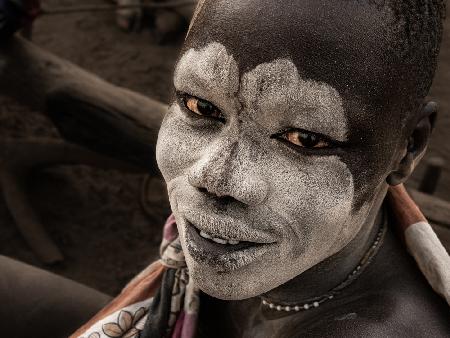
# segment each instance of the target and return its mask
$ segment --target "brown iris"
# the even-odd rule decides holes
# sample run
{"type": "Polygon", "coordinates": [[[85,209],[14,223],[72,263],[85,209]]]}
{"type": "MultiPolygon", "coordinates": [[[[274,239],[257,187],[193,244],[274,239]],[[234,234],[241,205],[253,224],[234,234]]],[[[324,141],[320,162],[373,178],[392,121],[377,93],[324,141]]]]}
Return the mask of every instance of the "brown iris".
{"type": "Polygon", "coordinates": [[[284,133],[283,136],[285,140],[291,143],[301,147],[308,148],[325,148],[331,145],[319,135],[298,130],[292,130],[284,133]]]}
{"type": "Polygon", "coordinates": [[[222,119],[222,115],[219,109],[209,102],[192,96],[186,96],[184,99],[185,105],[190,111],[198,115],[220,119],[222,119]]]}

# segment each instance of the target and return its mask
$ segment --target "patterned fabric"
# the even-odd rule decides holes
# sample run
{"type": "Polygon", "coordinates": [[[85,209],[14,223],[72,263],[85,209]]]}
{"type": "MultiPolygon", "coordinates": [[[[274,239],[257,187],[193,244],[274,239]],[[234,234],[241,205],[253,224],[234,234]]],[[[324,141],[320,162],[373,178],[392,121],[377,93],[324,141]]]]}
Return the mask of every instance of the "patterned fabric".
{"type": "MultiPolygon", "coordinates": [[[[199,308],[199,291],[195,286],[190,278],[178,236],[175,220],[172,214],[168,219],[164,227],[163,238],[160,249],[161,257],[159,261],[152,264],[131,281],[124,289],[121,294],[69,338],[155,338],[160,337],[183,338],[195,338],[199,308]]],[[[450,265],[450,258],[441,244],[434,235],[430,237],[432,231],[428,225],[425,235],[414,235],[414,244],[407,247],[418,263],[419,268],[435,290],[450,302],[450,277],[446,268],[450,265]],[[434,241],[429,246],[430,238],[434,241]]],[[[394,223],[402,235],[406,234],[406,243],[412,242],[411,235],[406,232],[416,228],[420,222],[422,231],[417,233],[423,234],[425,228],[423,224],[427,225],[426,219],[401,185],[390,189],[387,199],[394,214],[394,223]]]]}
{"type": "Polygon", "coordinates": [[[173,338],[189,338],[195,336],[196,325],[199,308],[199,290],[194,285],[192,279],[189,278],[189,273],[187,268],[183,251],[178,237],[178,233],[174,216],[172,214],[166,222],[163,234],[163,240],[160,247],[161,259],[162,264],[169,268],[164,277],[162,286],[159,291],[159,294],[166,293],[166,297],[161,297],[161,305],[158,309],[154,302],[152,312],[153,313],[164,310],[168,318],[164,321],[149,320],[140,338],[155,337],[163,337],[170,336],[171,332],[173,338]],[[159,327],[158,334],[151,330],[155,330],[159,327]]]}
{"type": "Polygon", "coordinates": [[[150,299],[126,307],[106,317],[101,321],[92,326],[81,338],[93,338],[112,337],[117,338],[121,337],[126,338],[138,338],[140,333],[144,327],[148,317],[148,308],[152,300],[150,299]]]}
{"type": "Polygon", "coordinates": [[[120,295],[86,324],[74,333],[70,338],[148,338],[153,337],[191,338],[195,336],[199,307],[199,291],[190,279],[184,256],[178,237],[175,219],[172,214],[168,219],[164,227],[163,238],[160,248],[161,260],[152,264],[131,281],[124,289],[120,295]]]}

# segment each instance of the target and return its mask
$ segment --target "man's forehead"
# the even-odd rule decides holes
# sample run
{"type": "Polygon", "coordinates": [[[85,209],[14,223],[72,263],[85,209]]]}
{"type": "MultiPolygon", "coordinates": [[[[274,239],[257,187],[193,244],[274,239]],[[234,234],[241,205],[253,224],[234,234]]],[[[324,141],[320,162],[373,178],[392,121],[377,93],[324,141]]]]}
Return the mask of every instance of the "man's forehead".
{"type": "Polygon", "coordinates": [[[390,36],[387,32],[386,13],[382,13],[379,8],[365,4],[361,1],[325,0],[285,1],[262,0],[206,0],[201,2],[185,44],[185,50],[192,48],[200,48],[212,42],[218,42],[224,45],[234,57],[242,74],[262,63],[282,58],[288,58],[292,60],[303,77],[330,84],[341,92],[355,89],[366,95],[368,88],[373,92],[382,88],[371,88],[374,83],[385,83],[385,79],[377,81],[377,77],[383,77],[386,73],[386,68],[393,64],[387,55],[385,47],[390,45],[390,36]]]}

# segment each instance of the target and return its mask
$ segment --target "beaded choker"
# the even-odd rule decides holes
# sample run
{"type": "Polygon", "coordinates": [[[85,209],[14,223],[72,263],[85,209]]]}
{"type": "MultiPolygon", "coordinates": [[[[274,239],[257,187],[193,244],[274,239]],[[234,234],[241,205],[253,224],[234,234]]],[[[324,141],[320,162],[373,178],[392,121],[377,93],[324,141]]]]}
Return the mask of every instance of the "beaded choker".
{"type": "Polygon", "coordinates": [[[334,298],[337,295],[345,288],[355,281],[362,273],[371,262],[379,250],[383,241],[386,231],[386,218],[382,223],[374,241],[361,260],[354,270],[346,277],[344,281],[323,295],[307,300],[303,303],[299,304],[289,304],[275,303],[262,297],[261,297],[263,306],[264,306],[277,311],[282,311],[289,312],[293,311],[297,312],[319,307],[323,303],[334,298]]]}

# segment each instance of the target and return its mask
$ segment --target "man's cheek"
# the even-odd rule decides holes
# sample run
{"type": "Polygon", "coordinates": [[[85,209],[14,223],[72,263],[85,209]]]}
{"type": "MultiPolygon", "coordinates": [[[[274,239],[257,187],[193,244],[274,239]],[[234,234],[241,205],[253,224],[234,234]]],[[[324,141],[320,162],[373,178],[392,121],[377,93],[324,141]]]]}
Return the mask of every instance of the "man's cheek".
{"type": "Polygon", "coordinates": [[[283,163],[284,171],[284,176],[281,172],[274,172],[271,178],[274,185],[271,189],[273,193],[270,199],[270,208],[274,210],[286,220],[287,227],[284,232],[284,239],[295,238],[297,242],[294,250],[297,255],[311,248],[305,248],[315,241],[321,241],[324,246],[330,245],[336,241],[341,240],[341,230],[345,227],[350,216],[353,197],[353,180],[351,174],[344,163],[340,162],[338,158],[331,157],[305,161],[299,165],[298,162],[288,167],[288,163],[283,163]]]}
{"type": "Polygon", "coordinates": [[[166,181],[170,180],[185,173],[188,168],[200,158],[205,148],[210,142],[209,138],[196,131],[196,130],[182,121],[177,114],[171,113],[171,116],[166,119],[163,124],[159,133],[156,154],[158,166],[166,181]]]}

